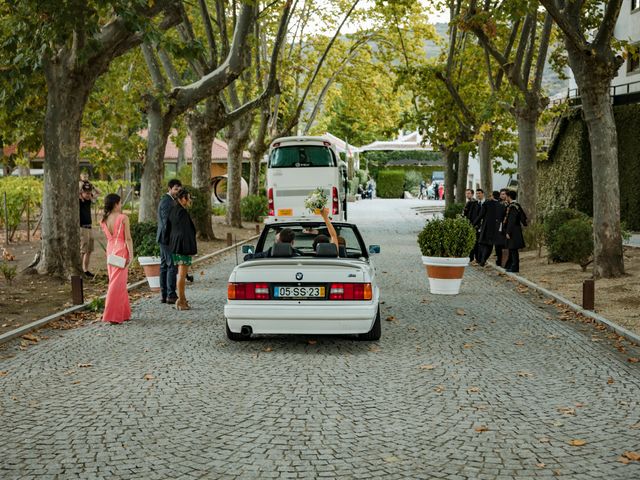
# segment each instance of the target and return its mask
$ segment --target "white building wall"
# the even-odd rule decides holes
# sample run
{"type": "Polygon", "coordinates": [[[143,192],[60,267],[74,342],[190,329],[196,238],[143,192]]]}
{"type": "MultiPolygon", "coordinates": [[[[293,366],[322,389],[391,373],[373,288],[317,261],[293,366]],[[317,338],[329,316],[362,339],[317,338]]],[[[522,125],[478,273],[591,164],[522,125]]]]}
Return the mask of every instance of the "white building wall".
{"type": "MultiPolygon", "coordinates": [[[[474,190],[481,187],[480,163],[478,155],[470,156],[469,163],[468,177],[467,184],[467,188],[473,188],[474,190]]],[[[493,175],[493,184],[494,190],[499,190],[507,187],[510,177],[509,175],[502,174],[494,172],[493,175]]],[[[506,162],[502,161],[506,167],[506,162]]],[[[485,192],[485,194],[490,194],[490,192],[485,192]]]]}

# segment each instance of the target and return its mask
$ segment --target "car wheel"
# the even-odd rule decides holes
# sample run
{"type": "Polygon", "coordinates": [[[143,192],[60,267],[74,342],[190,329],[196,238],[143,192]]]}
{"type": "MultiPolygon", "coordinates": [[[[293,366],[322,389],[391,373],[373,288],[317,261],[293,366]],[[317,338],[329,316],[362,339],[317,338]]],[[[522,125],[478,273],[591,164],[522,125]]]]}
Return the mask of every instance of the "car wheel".
{"type": "Polygon", "coordinates": [[[228,339],[234,341],[245,341],[249,339],[250,338],[249,336],[245,336],[240,333],[232,332],[229,327],[228,323],[225,319],[226,330],[226,334],[228,339]]]}
{"type": "Polygon", "coordinates": [[[377,314],[373,325],[370,331],[364,334],[357,335],[357,339],[363,341],[378,341],[381,336],[381,326],[380,307],[378,306],[377,314]]]}

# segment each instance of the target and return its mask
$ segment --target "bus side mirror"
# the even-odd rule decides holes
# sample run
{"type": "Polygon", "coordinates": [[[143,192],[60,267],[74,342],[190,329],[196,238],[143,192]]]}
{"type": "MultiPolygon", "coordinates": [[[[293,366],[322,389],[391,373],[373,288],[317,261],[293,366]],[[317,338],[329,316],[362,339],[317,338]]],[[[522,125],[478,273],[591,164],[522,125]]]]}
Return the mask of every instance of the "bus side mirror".
{"type": "Polygon", "coordinates": [[[253,254],[255,251],[255,247],[252,245],[243,245],[242,248],[242,253],[245,254],[253,254]]]}
{"type": "Polygon", "coordinates": [[[379,245],[369,245],[368,249],[370,254],[379,254],[381,250],[379,245]]]}

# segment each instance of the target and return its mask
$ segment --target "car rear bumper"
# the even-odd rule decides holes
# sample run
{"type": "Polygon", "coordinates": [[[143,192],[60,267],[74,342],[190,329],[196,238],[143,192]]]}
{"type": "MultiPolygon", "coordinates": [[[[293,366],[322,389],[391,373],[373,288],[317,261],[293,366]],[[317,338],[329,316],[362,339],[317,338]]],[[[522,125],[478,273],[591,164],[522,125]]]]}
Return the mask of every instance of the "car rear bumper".
{"type": "Polygon", "coordinates": [[[243,326],[250,326],[254,334],[357,334],[366,333],[371,330],[377,314],[377,302],[369,304],[349,305],[344,303],[325,305],[273,305],[238,303],[228,303],[224,308],[224,312],[229,328],[232,332],[239,333],[243,326]]]}

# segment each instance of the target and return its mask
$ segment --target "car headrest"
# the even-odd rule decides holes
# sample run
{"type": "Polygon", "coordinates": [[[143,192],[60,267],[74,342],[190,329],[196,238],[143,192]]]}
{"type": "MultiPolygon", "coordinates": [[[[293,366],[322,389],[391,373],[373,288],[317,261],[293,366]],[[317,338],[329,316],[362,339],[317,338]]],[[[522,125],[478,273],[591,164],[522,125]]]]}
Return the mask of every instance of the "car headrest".
{"type": "Polygon", "coordinates": [[[347,256],[347,254],[346,247],[341,245],[338,249],[339,257],[346,258],[347,256]]]}
{"type": "Polygon", "coordinates": [[[336,244],[330,243],[319,243],[316,248],[316,253],[318,257],[338,257],[338,250],[335,245],[336,244]]]}
{"type": "Polygon", "coordinates": [[[275,243],[271,249],[271,257],[289,257],[293,256],[293,251],[290,243],[275,243]]]}

